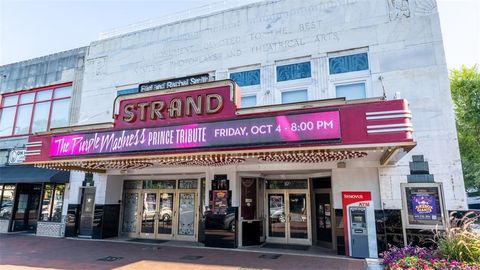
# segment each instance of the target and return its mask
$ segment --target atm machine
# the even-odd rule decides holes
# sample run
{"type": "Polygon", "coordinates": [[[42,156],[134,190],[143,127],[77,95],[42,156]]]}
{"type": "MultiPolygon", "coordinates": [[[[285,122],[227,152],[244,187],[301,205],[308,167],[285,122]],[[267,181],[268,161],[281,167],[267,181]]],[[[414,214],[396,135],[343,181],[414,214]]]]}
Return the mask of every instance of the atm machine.
{"type": "Polygon", "coordinates": [[[344,191],[342,194],[342,200],[344,216],[344,232],[345,242],[347,247],[346,252],[349,256],[360,258],[378,258],[377,246],[377,242],[374,204],[372,199],[371,192],[367,191],[344,191]]]}
{"type": "Polygon", "coordinates": [[[366,218],[366,207],[349,207],[350,223],[351,248],[351,256],[365,258],[369,257],[369,249],[368,232],[366,218]]]}

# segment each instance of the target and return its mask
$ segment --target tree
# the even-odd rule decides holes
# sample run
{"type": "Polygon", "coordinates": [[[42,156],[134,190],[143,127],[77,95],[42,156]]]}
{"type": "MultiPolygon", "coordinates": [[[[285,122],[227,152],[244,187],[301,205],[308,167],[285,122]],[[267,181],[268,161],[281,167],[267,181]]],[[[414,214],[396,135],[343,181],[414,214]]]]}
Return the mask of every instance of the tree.
{"type": "Polygon", "coordinates": [[[452,97],[455,105],[456,121],[460,150],[463,171],[466,189],[472,191],[476,190],[480,191],[480,74],[476,65],[471,68],[463,66],[461,68],[452,70],[450,76],[450,82],[452,97]]]}

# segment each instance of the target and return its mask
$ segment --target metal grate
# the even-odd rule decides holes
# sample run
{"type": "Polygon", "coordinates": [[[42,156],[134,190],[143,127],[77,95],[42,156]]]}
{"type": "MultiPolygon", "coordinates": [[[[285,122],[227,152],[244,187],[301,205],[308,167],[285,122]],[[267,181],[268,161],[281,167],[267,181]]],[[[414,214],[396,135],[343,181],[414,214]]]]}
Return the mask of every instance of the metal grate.
{"type": "Polygon", "coordinates": [[[104,257],[97,260],[100,261],[105,261],[110,262],[118,260],[123,259],[123,257],[110,256],[106,256],[108,257],[104,257]]]}
{"type": "Polygon", "coordinates": [[[198,260],[202,258],[203,258],[203,256],[191,255],[186,255],[182,257],[180,257],[180,259],[185,260],[198,260]]]}
{"type": "Polygon", "coordinates": [[[266,259],[277,259],[283,255],[279,254],[262,254],[264,255],[260,255],[259,258],[266,259]]]}

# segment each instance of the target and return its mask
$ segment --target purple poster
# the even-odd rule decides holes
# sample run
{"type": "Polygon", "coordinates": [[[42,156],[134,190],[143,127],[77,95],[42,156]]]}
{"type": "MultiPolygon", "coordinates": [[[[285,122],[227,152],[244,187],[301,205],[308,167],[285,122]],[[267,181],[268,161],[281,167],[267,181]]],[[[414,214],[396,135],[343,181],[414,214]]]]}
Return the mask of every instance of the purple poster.
{"type": "Polygon", "coordinates": [[[152,151],[210,147],[245,146],[264,144],[278,144],[292,142],[315,141],[341,139],[339,111],[328,111],[293,115],[285,115],[218,122],[202,123],[177,126],[133,129],[68,135],[51,137],[50,156],[62,156],[117,153],[137,151],[152,151]]]}
{"type": "Polygon", "coordinates": [[[415,220],[436,220],[437,218],[436,200],[434,195],[429,194],[415,194],[411,196],[412,204],[412,208],[413,216],[415,220]]]}

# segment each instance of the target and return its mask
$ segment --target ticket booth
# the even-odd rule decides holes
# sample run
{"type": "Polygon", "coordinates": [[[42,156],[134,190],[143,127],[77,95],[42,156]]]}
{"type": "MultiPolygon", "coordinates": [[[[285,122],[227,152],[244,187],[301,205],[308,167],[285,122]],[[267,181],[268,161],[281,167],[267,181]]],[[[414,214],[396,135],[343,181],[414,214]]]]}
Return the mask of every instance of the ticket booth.
{"type": "Polygon", "coordinates": [[[378,256],[377,249],[375,220],[374,207],[370,192],[356,192],[342,192],[342,200],[344,216],[344,225],[346,249],[346,254],[358,258],[375,258],[378,256]]]}

